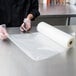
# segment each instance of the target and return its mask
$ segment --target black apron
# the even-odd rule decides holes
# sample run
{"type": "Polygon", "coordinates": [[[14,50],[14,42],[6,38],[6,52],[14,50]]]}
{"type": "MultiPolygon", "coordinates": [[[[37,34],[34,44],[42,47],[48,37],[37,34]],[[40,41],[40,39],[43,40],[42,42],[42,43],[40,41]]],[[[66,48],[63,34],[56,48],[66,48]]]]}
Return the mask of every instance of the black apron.
{"type": "Polygon", "coordinates": [[[0,0],[0,24],[6,24],[8,27],[11,26],[9,27],[16,26],[14,27],[19,26],[22,24],[23,20],[27,15],[29,12],[30,7],[29,0],[0,0]]]}

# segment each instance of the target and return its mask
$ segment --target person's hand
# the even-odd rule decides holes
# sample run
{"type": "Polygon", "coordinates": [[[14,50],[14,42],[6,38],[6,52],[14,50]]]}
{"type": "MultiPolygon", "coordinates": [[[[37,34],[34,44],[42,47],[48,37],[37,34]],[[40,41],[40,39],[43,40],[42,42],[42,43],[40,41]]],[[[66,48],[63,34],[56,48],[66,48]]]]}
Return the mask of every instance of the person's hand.
{"type": "Polygon", "coordinates": [[[20,29],[22,32],[26,31],[26,32],[30,30],[31,28],[31,20],[26,18],[25,18],[21,26],[20,25],[20,29]]]}
{"type": "Polygon", "coordinates": [[[1,26],[0,27],[0,39],[2,40],[6,40],[8,36],[8,34],[5,28],[1,26]]]}

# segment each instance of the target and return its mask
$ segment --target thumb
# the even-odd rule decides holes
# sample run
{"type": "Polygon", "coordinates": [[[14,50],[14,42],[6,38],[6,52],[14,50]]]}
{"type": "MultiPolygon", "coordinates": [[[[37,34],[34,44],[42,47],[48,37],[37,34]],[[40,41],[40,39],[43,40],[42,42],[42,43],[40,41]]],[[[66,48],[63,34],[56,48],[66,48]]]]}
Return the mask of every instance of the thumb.
{"type": "Polygon", "coordinates": [[[8,36],[8,34],[5,28],[4,29],[3,27],[2,32],[5,36],[8,36]]]}

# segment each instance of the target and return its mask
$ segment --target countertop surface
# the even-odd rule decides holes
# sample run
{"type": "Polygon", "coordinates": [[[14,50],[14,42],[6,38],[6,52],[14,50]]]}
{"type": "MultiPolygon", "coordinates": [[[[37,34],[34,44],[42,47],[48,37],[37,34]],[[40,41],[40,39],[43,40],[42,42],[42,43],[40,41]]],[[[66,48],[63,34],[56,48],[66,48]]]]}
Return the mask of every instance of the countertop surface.
{"type": "Polygon", "coordinates": [[[46,5],[40,4],[39,7],[41,8],[39,8],[41,16],[47,16],[45,15],[49,16],[54,17],[52,16],[59,17],[65,17],[63,16],[68,17],[76,17],[76,6],[74,5],[68,5],[70,4],[62,5],[46,5]]]}
{"type": "MultiPolygon", "coordinates": [[[[76,41],[75,43],[73,47],[74,48],[69,49],[67,52],[60,54],[48,59],[41,61],[37,61],[39,62],[34,61],[31,59],[25,54],[14,44],[8,39],[9,40],[3,41],[0,40],[0,76],[76,76],[76,41]]],[[[76,26],[54,26],[68,33],[76,33],[76,26]]],[[[19,29],[18,27],[13,27],[15,28],[7,28],[8,33],[11,34],[18,33],[22,34],[19,29]]],[[[30,32],[31,33],[36,31],[36,27],[33,26],[30,32]]]]}

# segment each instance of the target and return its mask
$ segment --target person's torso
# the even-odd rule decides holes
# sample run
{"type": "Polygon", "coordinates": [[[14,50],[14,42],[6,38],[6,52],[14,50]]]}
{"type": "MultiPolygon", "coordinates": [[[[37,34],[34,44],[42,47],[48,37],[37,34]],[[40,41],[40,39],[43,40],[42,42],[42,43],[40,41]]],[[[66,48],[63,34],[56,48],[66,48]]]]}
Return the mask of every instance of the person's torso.
{"type": "Polygon", "coordinates": [[[30,7],[30,1],[32,0],[0,0],[0,24],[3,24],[1,23],[5,24],[4,23],[7,24],[9,23],[13,25],[14,26],[19,26],[21,23],[24,17],[26,17],[29,11],[30,7]]]}

